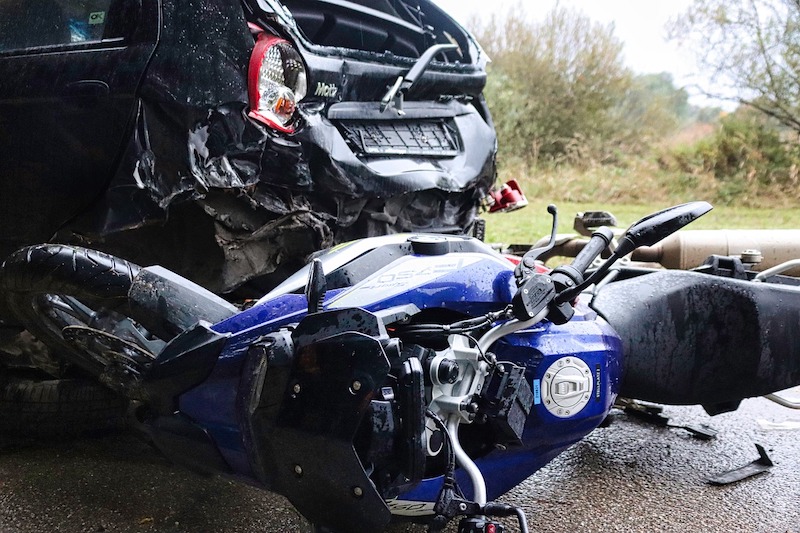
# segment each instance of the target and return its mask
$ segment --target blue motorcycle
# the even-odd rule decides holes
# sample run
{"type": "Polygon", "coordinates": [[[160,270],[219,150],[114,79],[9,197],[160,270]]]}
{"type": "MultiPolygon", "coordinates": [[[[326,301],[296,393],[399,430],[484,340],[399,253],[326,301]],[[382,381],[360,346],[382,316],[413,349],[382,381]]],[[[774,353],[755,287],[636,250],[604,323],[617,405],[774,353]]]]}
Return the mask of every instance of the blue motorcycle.
{"type": "Polygon", "coordinates": [[[224,474],[286,496],[319,531],[382,532],[393,519],[425,522],[434,532],[459,518],[459,532],[502,532],[498,517],[517,516],[521,532],[528,530],[523,511],[494,501],[604,422],[618,395],[662,403],[703,405],[711,413],[734,409],[742,398],[770,393],[800,384],[800,288],[780,276],[748,273],[732,258],[717,258],[713,267],[692,272],[620,267],[618,261],[639,247],[652,245],[712,209],[706,202],[692,202],[658,212],[637,222],[615,243],[608,228],[599,228],[571,264],[548,270],[536,260],[554,244],[531,250],[515,263],[475,238],[418,234],[397,234],[354,241],[320,253],[308,265],[259,300],[238,307],[160,266],[142,268],[97,251],[49,244],[21,249],[3,264],[0,279],[6,314],[58,354],[130,400],[135,428],[170,459],[199,471],[224,474]]]}

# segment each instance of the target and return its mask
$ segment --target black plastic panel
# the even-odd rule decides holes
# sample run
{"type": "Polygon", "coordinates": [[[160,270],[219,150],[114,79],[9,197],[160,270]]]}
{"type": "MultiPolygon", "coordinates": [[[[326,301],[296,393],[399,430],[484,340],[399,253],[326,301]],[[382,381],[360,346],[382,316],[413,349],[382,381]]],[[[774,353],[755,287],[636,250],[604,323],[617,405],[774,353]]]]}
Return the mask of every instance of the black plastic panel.
{"type": "Polygon", "coordinates": [[[759,396],[800,384],[800,288],[738,280],[682,271],[661,271],[606,285],[596,297],[593,306],[614,328],[622,339],[624,350],[623,378],[620,395],[628,397],[668,404],[701,404],[714,411],[715,405],[732,404],[743,398],[759,396]]]}
{"type": "Polygon", "coordinates": [[[385,2],[375,2],[373,6],[359,5],[359,3],[336,0],[319,0],[312,2],[305,0],[285,0],[281,2],[288,7],[303,32],[310,41],[318,45],[378,52],[390,51],[398,56],[417,57],[426,49],[425,31],[420,23],[403,19],[402,15],[385,2]]]}
{"type": "Polygon", "coordinates": [[[248,365],[243,375],[244,401],[249,415],[245,421],[246,439],[251,450],[251,460],[263,481],[270,489],[286,496],[298,510],[311,521],[339,531],[379,532],[384,530],[391,517],[388,508],[367,474],[353,444],[362,421],[369,413],[372,400],[381,398],[379,392],[387,378],[390,367],[382,342],[389,341],[383,326],[374,315],[358,308],[310,315],[298,325],[291,341],[286,333],[268,336],[251,348],[248,365]]]}

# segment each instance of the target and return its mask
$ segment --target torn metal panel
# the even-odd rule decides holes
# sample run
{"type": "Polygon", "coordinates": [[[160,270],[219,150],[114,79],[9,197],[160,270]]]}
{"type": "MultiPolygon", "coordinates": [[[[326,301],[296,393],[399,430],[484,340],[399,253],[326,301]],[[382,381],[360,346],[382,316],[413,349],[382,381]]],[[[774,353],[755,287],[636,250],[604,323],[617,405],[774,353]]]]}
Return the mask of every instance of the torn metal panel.
{"type": "MultiPolygon", "coordinates": [[[[296,132],[282,133],[248,117],[248,67],[254,41],[241,5],[220,0],[164,0],[161,38],[138,93],[132,132],[109,187],[95,205],[61,232],[62,236],[146,263],[144,257],[155,256],[156,261],[217,292],[230,292],[248,281],[268,275],[285,276],[302,264],[310,253],[346,240],[404,231],[470,232],[480,204],[495,179],[496,136],[480,95],[486,76],[480,64],[437,61],[422,75],[400,117],[394,110],[376,114],[386,83],[414,63],[407,57],[387,57],[372,51],[324,47],[309,42],[295,26],[267,12],[251,16],[269,31],[294,38],[309,71],[309,96],[298,104],[296,132]],[[141,241],[154,225],[165,230],[155,241],[141,241]],[[153,251],[141,251],[152,242],[153,251]]],[[[458,38],[465,49],[475,45],[462,29],[458,38]]],[[[445,28],[456,25],[433,7],[445,28]]]]}
{"type": "MultiPolygon", "coordinates": [[[[216,238],[225,256],[221,274],[222,289],[235,287],[241,284],[242,280],[272,273],[283,263],[288,262],[293,258],[304,258],[315,251],[329,247],[334,243],[329,227],[325,224],[323,216],[310,210],[293,212],[270,222],[251,233],[238,234],[218,224],[216,238]]],[[[298,266],[291,261],[293,268],[298,266]]]]}

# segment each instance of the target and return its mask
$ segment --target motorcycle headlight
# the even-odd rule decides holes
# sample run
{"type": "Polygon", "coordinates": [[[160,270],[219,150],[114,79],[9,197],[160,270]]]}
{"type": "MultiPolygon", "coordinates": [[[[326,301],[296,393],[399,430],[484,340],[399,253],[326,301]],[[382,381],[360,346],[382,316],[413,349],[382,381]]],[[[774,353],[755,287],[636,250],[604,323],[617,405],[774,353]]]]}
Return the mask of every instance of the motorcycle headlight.
{"type": "Polygon", "coordinates": [[[297,103],[305,96],[307,91],[307,73],[299,53],[288,41],[266,33],[260,33],[250,59],[248,84],[250,104],[249,116],[281,132],[293,133],[297,103]]]}

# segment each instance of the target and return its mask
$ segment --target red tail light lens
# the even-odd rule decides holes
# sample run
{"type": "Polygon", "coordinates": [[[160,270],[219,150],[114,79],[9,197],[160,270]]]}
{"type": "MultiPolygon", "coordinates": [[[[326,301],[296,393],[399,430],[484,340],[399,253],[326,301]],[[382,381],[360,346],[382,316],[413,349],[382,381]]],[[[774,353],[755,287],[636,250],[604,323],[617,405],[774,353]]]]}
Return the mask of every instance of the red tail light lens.
{"type": "Polygon", "coordinates": [[[262,32],[258,38],[250,59],[248,84],[250,103],[249,116],[279,131],[290,133],[294,131],[296,105],[307,93],[307,75],[300,54],[288,41],[262,32]]]}

